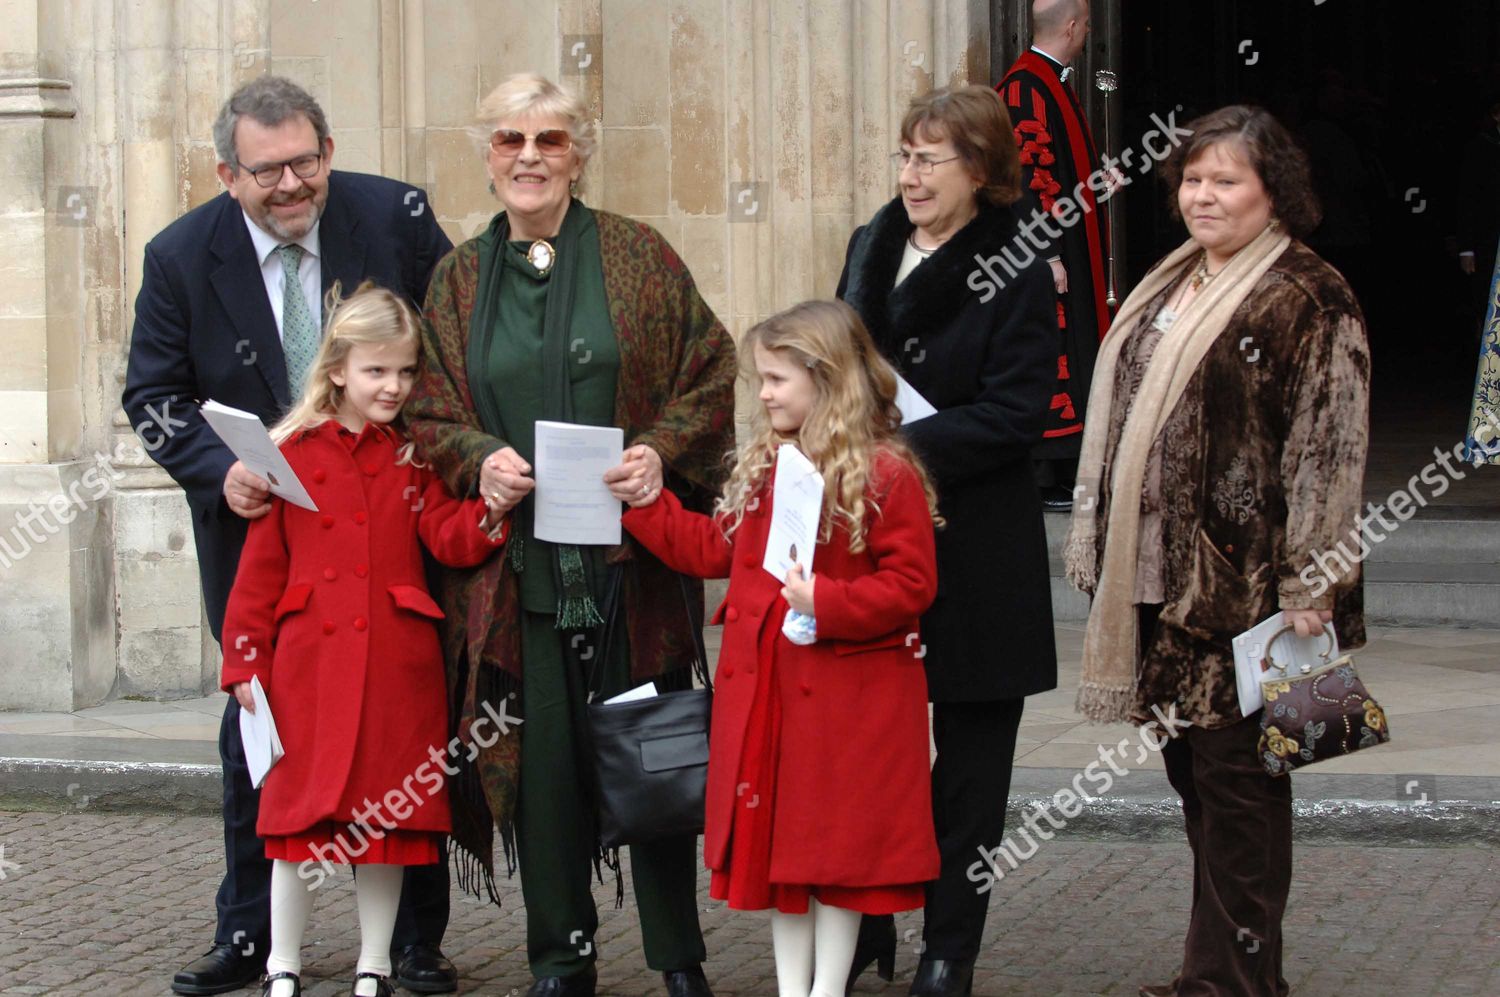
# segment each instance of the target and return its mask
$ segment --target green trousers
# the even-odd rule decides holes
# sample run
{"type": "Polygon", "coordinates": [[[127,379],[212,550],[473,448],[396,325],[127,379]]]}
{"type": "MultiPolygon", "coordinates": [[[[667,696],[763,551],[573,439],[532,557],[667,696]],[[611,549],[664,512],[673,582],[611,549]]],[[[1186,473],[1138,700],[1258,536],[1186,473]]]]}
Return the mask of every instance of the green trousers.
{"type": "MultiPolygon", "coordinates": [[[[527,918],[527,948],[530,967],[535,977],[567,976],[581,971],[596,958],[594,942],[598,921],[592,893],[594,843],[587,831],[592,801],[586,771],[580,771],[580,738],[584,731],[587,675],[568,665],[563,643],[581,635],[555,630],[553,615],[523,611],[522,643],[524,701],[516,823],[519,870],[527,918]]],[[[629,867],[640,920],[646,964],[653,970],[672,971],[702,963],[707,956],[698,918],[696,890],[696,836],[690,835],[629,847],[629,867]]],[[[602,662],[603,698],[629,689],[628,653],[622,628],[607,662],[602,662]]]]}

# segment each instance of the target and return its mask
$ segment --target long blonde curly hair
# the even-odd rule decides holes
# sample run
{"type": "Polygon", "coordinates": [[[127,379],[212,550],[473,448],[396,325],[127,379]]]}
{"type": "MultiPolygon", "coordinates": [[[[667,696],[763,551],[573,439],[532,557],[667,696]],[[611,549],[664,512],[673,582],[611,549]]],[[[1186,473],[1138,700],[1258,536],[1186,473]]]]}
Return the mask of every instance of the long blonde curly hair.
{"type": "MultiPolygon", "coordinates": [[[[340,283],[336,281],[325,297],[324,312],[327,318],[319,349],[293,406],[268,432],[278,446],[302,432],[313,429],[336,417],[343,400],[343,389],[332,381],[330,374],[344,366],[353,347],[363,345],[378,347],[409,342],[417,347],[418,363],[421,357],[421,324],[416,312],[403,297],[366,279],[349,297],[343,297],[340,283]]],[[[407,440],[398,450],[398,464],[421,463],[414,460],[414,444],[407,440]]],[[[404,429],[404,412],[393,421],[394,428],[404,429]]]]}
{"type": "Polygon", "coordinates": [[[734,465],[715,508],[726,536],[734,534],[752,501],[767,484],[781,443],[797,444],[823,476],[825,485],[819,540],[827,543],[836,521],[849,533],[851,554],[865,549],[866,511],[880,512],[878,498],[870,488],[875,456],[882,450],[910,463],[919,475],[935,525],[943,525],[931,480],[921,462],[899,435],[901,415],[896,403],[897,374],[878,351],[857,312],[842,301],[812,300],[793,306],[755,325],[738,344],[739,374],[757,394],[762,384],[755,363],[756,347],[783,353],[809,370],[817,392],[816,401],[799,431],[789,437],[773,429],[763,405],[754,405],[747,439],[734,456],[734,465]]]}

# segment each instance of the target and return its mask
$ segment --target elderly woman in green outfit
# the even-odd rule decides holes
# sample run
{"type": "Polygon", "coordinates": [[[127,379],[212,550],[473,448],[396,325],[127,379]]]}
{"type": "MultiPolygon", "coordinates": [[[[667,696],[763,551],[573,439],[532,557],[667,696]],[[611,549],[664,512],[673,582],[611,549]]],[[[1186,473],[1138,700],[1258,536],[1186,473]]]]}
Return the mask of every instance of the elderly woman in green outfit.
{"type": "MultiPolygon", "coordinates": [[[[421,454],[459,496],[479,494],[513,518],[512,539],[503,555],[476,570],[449,572],[440,587],[450,684],[459,732],[475,759],[454,779],[454,842],[467,854],[470,886],[493,875],[491,819],[520,867],[534,995],[594,995],[596,914],[590,888],[598,850],[590,770],[582,740],[586,701],[654,679],[660,689],[686,683],[703,607],[701,582],[686,586],[652,555],[628,540],[616,547],[552,544],[533,534],[534,424],[541,419],[623,428],[626,448],[605,481],[628,481],[644,495],[664,487],[701,506],[719,485],[732,437],[734,345],[698,292],[685,265],[660,234],[644,224],[587,207],[572,195],[595,145],[594,128],[574,95],[537,75],[507,78],[478,108],[491,187],[503,208],[483,233],[455,248],[434,271],[427,301],[423,369],[406,411],[421,454]],[[519,717],[498,740],[469,734],[475,720],[492,715],[519,717]],[[608,642],[599,641],[605,616],[615,620],[608,642]]],[[[630,860],[647,961],[675,997],[711,995],[701,968],[706,953],[697,917],[695,840],[688,836],[632,846],[630,860]]]]}

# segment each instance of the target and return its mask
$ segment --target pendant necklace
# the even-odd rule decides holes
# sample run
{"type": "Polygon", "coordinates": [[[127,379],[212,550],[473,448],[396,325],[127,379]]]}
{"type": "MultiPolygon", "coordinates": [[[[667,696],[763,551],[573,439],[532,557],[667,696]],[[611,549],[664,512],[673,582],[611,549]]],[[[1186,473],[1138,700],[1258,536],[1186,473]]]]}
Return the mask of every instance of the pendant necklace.
{"type": "Polygon", "coordinates": [[[1190,277],[1189,282],[1193,291],[1198,291],[1207,283],[1219,274],[1208,273],[1206,253],[1201,255],[1198,263],[1190,277]]]}

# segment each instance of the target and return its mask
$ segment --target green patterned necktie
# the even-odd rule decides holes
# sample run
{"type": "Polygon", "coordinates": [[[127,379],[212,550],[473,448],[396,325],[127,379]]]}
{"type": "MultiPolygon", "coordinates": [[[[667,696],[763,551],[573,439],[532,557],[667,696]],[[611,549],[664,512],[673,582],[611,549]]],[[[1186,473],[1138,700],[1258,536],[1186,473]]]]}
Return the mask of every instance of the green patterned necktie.
{"type": "Polygon", "coordinates": [[[283,268],[282,340],[291,394],[294,399],[302,394],[306,377],[314,361],[319,345],[319,328],[310,311],[300,280],[300,262],[306,251],[299,245],[290,244],[277,247],[283,268]]]}

